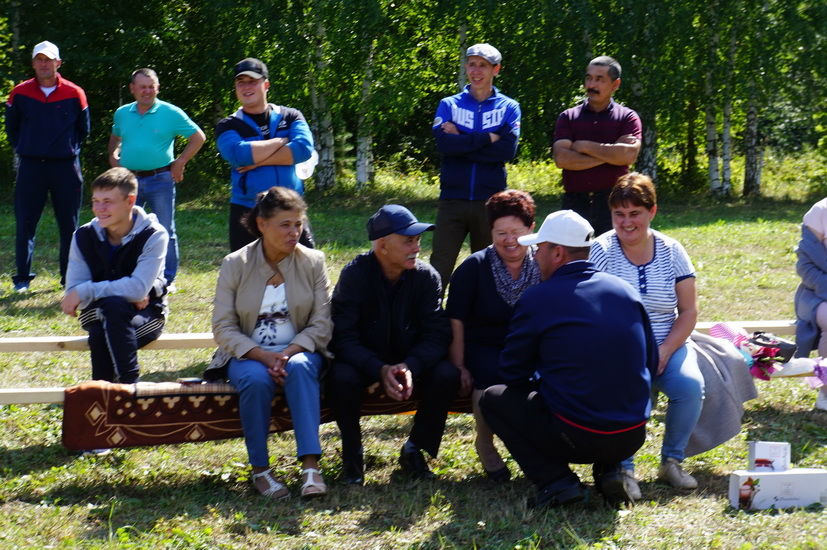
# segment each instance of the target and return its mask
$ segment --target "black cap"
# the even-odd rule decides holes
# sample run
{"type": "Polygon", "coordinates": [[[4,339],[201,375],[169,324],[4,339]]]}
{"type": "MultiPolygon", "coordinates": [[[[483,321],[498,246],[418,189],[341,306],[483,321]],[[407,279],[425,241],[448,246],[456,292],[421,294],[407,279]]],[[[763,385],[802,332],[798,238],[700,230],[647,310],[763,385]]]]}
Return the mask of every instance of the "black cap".
{"type": "Polygon", "coordinates": [[[255,58],[245,58],[237,63],[234,68],[234,78],[244,74],[258,79],[263,78],[269,78],[267,66],[260,60],[255,58]]]}
{"type": "Polygon", "coordinates": [[[431,231],[436,227],[432,224],[419,222],[416,218],[408,209],[403,206],[394,204],[389,204],[382,207],[368,219],[367,226],[369,240],[373,241],[382,237],[395,233],[407,236],[413,236],[418,235],[425,231],[431,231]]]}

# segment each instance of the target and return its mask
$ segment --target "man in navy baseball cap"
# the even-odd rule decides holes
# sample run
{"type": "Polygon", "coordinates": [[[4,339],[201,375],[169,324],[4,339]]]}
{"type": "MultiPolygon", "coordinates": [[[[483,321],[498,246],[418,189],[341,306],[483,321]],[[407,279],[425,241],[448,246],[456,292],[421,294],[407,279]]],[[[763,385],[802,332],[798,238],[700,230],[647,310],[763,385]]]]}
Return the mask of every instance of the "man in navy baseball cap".
{"type": "Polygon", "coordinates": [[[402,447],[399,462],[403,471],[415,478],[431,478],[435,475],[430,471],[422,450],[435,457],[443,434],[448,408],[458,393],[460,372],[448,361],[447,354],[451,336],[450,325],[442,310],[440,276],[430,265],[418,259],[422,233],[435,229],[433,224],[419,222],[407,208],[399,205],[384,205],[367,221],[367,232],[372,245],[371,251],[359,255],[343,269],[332,296],[333,337],[329,348],[336,354],[328,378],[329,395],[342,438],[343,482],[362,485],[364,478],[364,465],[359,417],[364,388],[379,381],[386,396],[397,401],[410,400],[416,385],[418,398],[417,411],[409,437],[402,447]]]}
{"type": "Polygon", "coordinates": [[[404,206],[394,204],[390,204],[382,207],[370,217],[367,223],[367,228],[370,241],[395,233],[406,236],[415,236],[420,234],[425,231],[431,231],[435,229],[435,225],[418,221],[414,215],[404,206]]]}

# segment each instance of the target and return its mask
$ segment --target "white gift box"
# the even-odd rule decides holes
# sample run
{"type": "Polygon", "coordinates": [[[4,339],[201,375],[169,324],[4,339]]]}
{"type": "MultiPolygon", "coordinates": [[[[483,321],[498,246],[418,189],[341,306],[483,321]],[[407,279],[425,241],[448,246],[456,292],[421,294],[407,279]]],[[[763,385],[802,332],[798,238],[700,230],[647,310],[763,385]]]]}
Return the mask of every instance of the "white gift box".
{"type": "Polygon", "coordinates": [[[782,472],[790,469],[791,455],[791,448],[789,443],[785,442],[776,442],[752,441],[748,443],[748,469],[752,471],[775,472],[782,472]]]}
{"type": "Polygon", "coordinates": [[[781,472],[737,470],[731,473],[729,487],[729,499],[732,507],[747,510],[759,510],[773,508],[777,509],[808,506],[817,502],[827,508],[827,470],[811,468],[796,468],[781,472]]]}

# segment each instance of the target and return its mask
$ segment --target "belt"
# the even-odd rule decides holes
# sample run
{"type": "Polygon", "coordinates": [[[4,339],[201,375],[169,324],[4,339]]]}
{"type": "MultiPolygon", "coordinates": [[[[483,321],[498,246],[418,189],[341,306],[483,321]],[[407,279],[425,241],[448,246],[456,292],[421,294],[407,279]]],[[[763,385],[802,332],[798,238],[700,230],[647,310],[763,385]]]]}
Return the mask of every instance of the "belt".
{"type": "Polygon", "coordinates": [[[171,164],[156,169],[150,170],[134,170],[132,171],[135,176],[140,178],[152,176],[171,170],[171,164]]]}

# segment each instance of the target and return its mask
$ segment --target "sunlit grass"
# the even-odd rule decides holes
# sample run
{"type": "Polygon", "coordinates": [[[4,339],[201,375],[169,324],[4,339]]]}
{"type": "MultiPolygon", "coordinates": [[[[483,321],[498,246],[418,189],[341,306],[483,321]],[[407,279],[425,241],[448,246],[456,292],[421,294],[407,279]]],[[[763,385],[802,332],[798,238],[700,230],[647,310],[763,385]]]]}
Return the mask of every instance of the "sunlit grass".
{"type": "MultiPolygon", "coordinates": [[[[525,508],[531,489],[512,460],[507,461],[517,478],[510,484],[492,486],[484,478],[473,448],[473,421],[466,415],[451,415],[439,458],[431,463],[442,479],[435,483],[412,484],[399,477],[395,463],[411,417],[376,417],[362,421],[368,470],[365,488],[345,487],[331,483],[330,496],[306,504],[295,498],[277,504],[261,498],[250,489],[242,440],[118,450],[103,458],[79,458],[60,446],[62,410],[58,405],[0,406],[0,548],[445,548],[698,548],[827,548],[827,513],[818,506],[804,510],[747,514],[729,509],[726,496],[728,473],[746,464],[746,440],[787,440],[797,466],[827,467],[827,414],[813,411],[814,392],[797,379],[757,383],[761,397],[748,404],[742,432],[726,444],[686,461],[686,467],[700,479],[700,490],[683,494],[656,482],[664,409],[663,397],[653,417],[646,443],[636,457],[645,500],[629,511],[616,512],[601,506],[534,513],[525,508]]],[[[697,268],[702,320],[771,319],[792,318],[792,295],[798,282],[794,267],[798,225],[811,200],[790,200],[781,192],[765,199],[720,201],[670,194],[661,202],[654,226],[684,243],[697,268]]],[[[384,202],[400,202],[411,207],[421,220],[434,220],[438,187],[432,176],[400,174],[381,170],[376,185],[357,192],[353,187],[326,193],[311,191],[307,197],[316,238],[327,256],[330,277],[335,283],[340,269],[356,254],[367,249],[365,218],[384,202]]],[[[183,202],[178,214],[182,260],[167,331],[201,332],[210,330],[210,306],[220,260],[226,252],[226,205],[202,200],[183,202]]],[[[0,205],[0,336],[82,334],[76,320],[60,313],[54,221],[44,215],[35,258],[36,277],[29,295],[13,295],[9,278],[13,270],[13,217],[10,205],[0,205]]],[[[0,373],[3,387],[67,386],[88,378],[90,368],[86,353],[0,354],[0,373]]],[[[153,382],[200,374],[213,350],[141,351],[142,377],[153,382]]],[[[511,169],[511,184],[534,192],[540,217],[559,206],[559,176],[549,164],[520,164],[511,169]]],[[[269,443],[275,469],[287,480],[295,496],[299,485],[292,432],[273,436],[269,443]]],[[[332,482],[340,470],[338,429],[329,423],[322,428],[323,474],[332,482]]],[[[589,467],[576,467],[584,480],[591,481],[589,467]]],[[[423,258],[430,256],[430,236],[425,236],[423,258]]]]}

